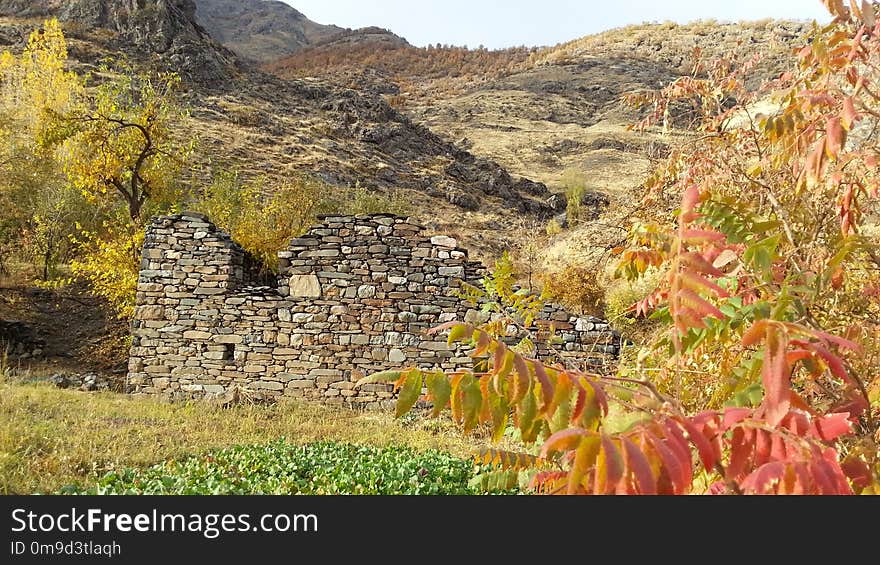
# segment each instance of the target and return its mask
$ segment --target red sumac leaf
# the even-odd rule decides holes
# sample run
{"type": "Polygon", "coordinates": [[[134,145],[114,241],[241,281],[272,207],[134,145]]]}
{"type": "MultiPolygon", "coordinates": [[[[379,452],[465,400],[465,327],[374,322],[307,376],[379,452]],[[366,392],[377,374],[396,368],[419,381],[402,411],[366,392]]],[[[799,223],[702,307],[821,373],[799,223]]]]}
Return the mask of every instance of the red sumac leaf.
{"type": "Polygon", "coordinates": [[[755,465],[762,465],[770,461],[770,448],[771,444],[770,433],[764,430],[757,429],[759,430],[755,430],[755,465]]]}
{"type": "Polygon", "coordinates": [[[742,475],[748,466],[755,444],[755,435],[754,430],[742,428],[735,428],[732,433],[730,450],[731,452],[730,459],[726,470],[728,480],[736,480],[742,475]]]}
{"type": "Polygon", "coordinates": [[[786,463],[777,461],[762,465],[746,477],[741,484],[741,487],[744,492],[755,494],[771,494],[775,492],[785,473],[786,467],[786,463]]]}
{"type": "Polygon", "coordinates": [[[813,431],[815,436],[825,442],[831,442],[842,436],[852,432],[852,424],[849,418],[849,413],[838,413],[836,414],[828,414],[814,419],[813,424],[813,431]]]}
{"type": "Polygon", "coordinates": [[[855,108],[852,97],[845,97],[843,104],[843,109],[841,117],[841,123],[847,130],[851,130],[856,121],[860,120],[860,117],[855,108]]]}
{"type": "Polygon", "coordinates": [[[826,122],[826,137],[825,149],[827,156],[832,159],[837,159],[842,151],[846,141],[846,130],[843,128],[840,117],[831,117],[826,122]]]}
{"type": "Polygon", "coordinates": [[[649,462],[645,455],[633,442],[626,438],[622,438],[622,443],[626,466],[633,475],[638,494],[647,495],[657,494],[656,481],[649,462]]]}
{"type": "Polygon", "coordinates": [[[765,390],[764,405],[766,412],[765,416],[770,426],[776,426],[790,410],[790,375],[789,368],[786,362],[786,353],[787,339],[784,333],[773,328],[768,328],[766,335],[766,344],[762,370],[762,382],[765,390]]]}
{"type": "Polygon", "coordinates": [[[695,210],[701,199],[701,194],[698,186],[694,184],[689,186],[685,191],[682,201],[681,210],[681,216],[680,220],[684,223],[688,223],[693,221],[699,217],[695,210]]]}
{"type": "Polygon", "coordinates": [[[724,412],[722,423],[722,428],[727,431],[752,415],[753,410],[749,408],[727,408],[724,412]]]}
{"type": "MultiPolygon", "coordinates": [[[[444,331],[459,326],[470,327],[459,322],[455,321],[450,321],[426,330],[427,335],[433,335],[444,331]]],[[[473,333],[473,328],[471,328],[471,333],[473,333]]]]}
{"type": "Polygon", "coordinates": [[[867,463],[855,456],[850,456],[840,465],[844,473],[857,488],[863,489],[869,486],[873,481],[871,470],[867,463]]]}
{"type": "Polygon", "coordinates": [[[715,457],[715,450],[707,438],[686,418],[681,418],[677,420],[688,434],[688,438],[692,444],[696,447],[701,462],[705,470],[710,472],[714,470],[714,466],[717,461],[715,457]]]}
{"type": "Polygon", "coordinates": [[[814,336],[827,342],[855,352],[860,352],[862,349],[861,345],[852,341],[823,331],[810,329],[809,333],[814,336]]]}
{"type": "Polygon", "coordinates": [[[662,462],[662,466],[670,480],[673,490],[673,494],[684,494],[689,489],[692,479],[692,464],[690,453],[686,453],[686,459],[682,460],[679,454],[674,451],[663,439],[661,439],[651,432],[647,432],[647,437],[653,448],[659,456],[662,462]]]}
{"type": "Polygon", "coordinates": [[[848,373],[841,359],[819,344],[813,343],[812,342],[811,347],[823,360],[828,366],[832,374],[844,382],[857,386],[858,384],[856,380],[848,373]]]}

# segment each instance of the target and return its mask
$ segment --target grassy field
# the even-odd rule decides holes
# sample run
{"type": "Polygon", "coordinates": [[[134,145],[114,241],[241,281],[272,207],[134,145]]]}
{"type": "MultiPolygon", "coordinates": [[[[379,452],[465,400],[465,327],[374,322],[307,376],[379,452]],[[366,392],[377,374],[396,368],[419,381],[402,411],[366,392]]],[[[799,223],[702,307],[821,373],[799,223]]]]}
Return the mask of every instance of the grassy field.
{"type": "Polygon", "coordinates": [[[392,446],[407,447],[418,451],[441,450],[460,457],[469,457],[482,442],[480,438],[465,437],[447,420],[410,419],[396,420],[384,413],[361,413],[293,402],[283,402],[269,406],[246,404],[225,408],[205,403],[174,404],[152,399],[113,393],[89,393],[57,389],[45,383],[31,383],[0,379],[0,494],[50,493],[70,484],[91,485],[109,471],[125,468],[140,468],[232,446],[262,444],[281,438],[295,444],[326,441],[381,447],[392,446]]]}

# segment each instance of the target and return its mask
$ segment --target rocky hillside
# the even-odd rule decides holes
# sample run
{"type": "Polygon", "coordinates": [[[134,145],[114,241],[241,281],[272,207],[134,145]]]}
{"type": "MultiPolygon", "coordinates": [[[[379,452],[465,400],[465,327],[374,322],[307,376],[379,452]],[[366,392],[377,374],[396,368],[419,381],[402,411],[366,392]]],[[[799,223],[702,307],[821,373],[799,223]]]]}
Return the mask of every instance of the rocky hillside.
{"type": "MultiPolygon", "coordinates": [[[[639,187],[656,159],[676,140],[653,133],[639,134],[627,131],[626,126],[639,118],[637,112],[621,103],[624,93],[657,88],[692,72],[695,55],[710,61],[722,55],[761,57],[753,72],[753,86],[779,73],[792,58],[792,48],[806,30],[806,23],[769,21],[731,24],[696,22],[688,25],[648,24],[617,29],[541,50],[467,50],[452,48],[413,48],[359,49],[329,45],[308,48],[264,67],[281,77],[336,77],[361,90],[381,92],[413,120],[474,153],[497,162],[510,171],[547,184],[553,192],[564,190],[564,180],[572,171],[581,172],[588,192],[606,194],[612,205],[601,223],[623,226],[639,198],[639,187]]],[[[619,229],[587,235],[595,226],[583,226],[576,234],[566,233],[542,257],[589,253],[620,237],[619,229]]]]}
{"type": "Polygon", "coordinates": [[[30,29],[44,17],[53,16],[69,24],[69,33],[82,36],[88,41],[101,43],[97,51],[86,50],[81,53],[88,59],[96,59],[107,52],[124,52],[134,59],[152,61],[174,69],[183,75],[201,83],[221,84],[233,75],[236,63],[234,55],[219,43],[213,40],[205,30],[195,22],[196,6],[191,0],[0,0],[0,17],[13,18],[5,23],[5,44],[25,42],[30,29]],[[111,36],[96,34],[97,29],[113,32],[111,36]]]}
{"type": "Polygon", "coordinates": [[[196,0],[196,20],[216,39],[245,59],[261,62],[277,59],[346,31],[338,26],[318,24],[284,2],[272,0],[196,0]]]}
{"type": "Polygon", "coordinates": [[[286,80],[258,72],[238,62],[232,53],[218,44],[193,19],[196,12],[194,0],[77,0],[63,3],[50,0],[34,3],[0,0],[0,49],[20,50],[39,16],[55,15],[66,22],[72,55],[86,71],[103,55],[127,55],[130,60],[176,70],[188,78],[186,100],[191,108],[191,123],[183,130],[199,136],[199,155],[193,171],[198,184],[219,168],[235,167],[248,176],[264,175],[282,180],[293,171],[305,170],[343,189],[357,184],[379,191],[395,190],[412,204],[421,223],[454,233],[468,243],[491,254],[508,245],[497,228],[523,212],[532,217],[548,217],[560,208],[559,198],[552,198],[544,185],[522,178],[515,178],[493,161],[471,154],[395,110],[379,95],[352,90],[321,80],[299,79],[286,80]]]}
{"type": "Polygon", "coordinates": [[[315,23],[285,2],[273,0],[196,0],[196,20],[216,39],[245,59],[259,63],[270,62],[312,46],[326,44],[385,44],[406,45],[406,41],[387,30],[373,27],[356,30],[315,23]]]}

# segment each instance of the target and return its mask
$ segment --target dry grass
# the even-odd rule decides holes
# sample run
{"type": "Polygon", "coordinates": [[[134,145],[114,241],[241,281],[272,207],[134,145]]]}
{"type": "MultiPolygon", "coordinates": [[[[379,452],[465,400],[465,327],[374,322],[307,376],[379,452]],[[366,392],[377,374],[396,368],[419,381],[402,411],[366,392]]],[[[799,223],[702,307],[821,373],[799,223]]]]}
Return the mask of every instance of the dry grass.
{"type": "Polygon", "coordinates": [[[395,444],[421,449],[442,449],[461,456],[470,455],[482,441],[457,433],[450,421],[415,418],[396,420],[386,413],[365,413],[286,401],[270,406],[247,404],[224,408],[206,403],[172,403],[114,393],[88,393],[55,389],[47,384],[14,382],[0,378],[0,494],[15,494],[52,492],[65,485],[92,479],[113,468],[124,466],[142,466],[226,446],[259,443],[282,437],[297,443],[324,440],[379,446],[395,444]]]}

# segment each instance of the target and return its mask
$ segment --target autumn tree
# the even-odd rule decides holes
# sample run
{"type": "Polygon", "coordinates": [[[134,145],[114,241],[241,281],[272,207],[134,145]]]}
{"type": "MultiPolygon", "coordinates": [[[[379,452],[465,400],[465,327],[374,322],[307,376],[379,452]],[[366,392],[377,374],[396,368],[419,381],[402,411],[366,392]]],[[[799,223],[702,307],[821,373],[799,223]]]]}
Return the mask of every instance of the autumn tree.
{"type": "Polygon", "coordinates": [[[181,200],[182,192],[178,181],[181,169],[192,151],[193,145],[181,131],[186,113],[174,97],[180,80],[176,74],[148,75],[134,72],[123,66],[121,75],[117,74],[95,88],[94,93],[83,107],[67,114],[57,114],[55,123],[61,143],[60,150],[67,174],[73,184],[94,201],[107,198],[121,199],[132,222],[141,222],[143,209],[149,199],[156,206],[169,205],[181,200]]]}
{"type": "Polygon", "coordinates": [[[184,198],[179,174],[193,148],[192,137],[184,132],[186,112],[175,97],[180,81],[176,75],[140,72],[121,62],[107,62],[97,73],[83,77],[69,70],[66,41],[57,21],[50,20],[32,34],[21,56],[6,52],[0,58],[0,128],[4,134],[0,149],[0,198],[4,203],[0,236],[22,247],[40,268],[44,279],[50,277],[58,260],[69,260],[73,274],[87,280],[125,316],[134,295],[144,223],[148,215],[174,209],[184,198]]]}
{"type": "Polygon", "coordinates": [[[0,53],[0,205],[0,241],[16,247],[42,264],[43,278],[47,278],[51,266],[67,243],[65,235],[80,218],[82,198],[69,189],[69,184],[55,153],[44,144],[52,136],[54,116],[67,113],[79,104],[84,94],[82,82],[76,74],[65,69],[67,54],[66,43],[57,21],[52,20],[32,34],[22,54],[18,57],[8,52],[0,53]]]}
{"type": "Polygon", "coordinates": [[[695,124],[688,141],[675,149],[645,185],[652,217],[635,220],[628,245],[617,250],[619,277],[661,281],[658,287],[630,310],[658,321],[659,331],[615,374],[591,372],[556,361],[537,359],[512,346],[499,328],[529,328],[522,316],[477,327],[452,321],[432,331],[449,331],[448,342],[470,345],[476,369],[452,374],[411,368],[372,375],[361,382],[393,382],[400,391],[398,413],[409,411],[425,386],[437,415],[447,406],[466,431],[484,423],[500,438],[510,419],[526,444],[542,442],[541,451],[516,453],[488,450],[482,460],[496,464],[502,473],[528,472],[532,487],[542,492],[580,494],[679,494],[693,492],[740,494],[825,494],[878,493],[878,426],[880,327],[880,256],[877,237],[878,153],[876,121],[880,120],[880,96],[873,87],[880,78],[880,32],[874,3],[827,0],[835,21],[810,31],[795,67],[758,91],[747,89],[745,80],[757,60],[700,62],[693,73],[656,92],[634,94],[629,101],[646,105],[650,113],[636,128],[669,127],[679,122],[673,114],[684,107],[695,124]],[[611,411],[635,414],[624,426],[609,418],[611,411]]]}

